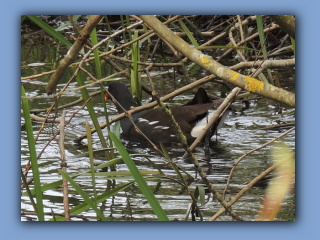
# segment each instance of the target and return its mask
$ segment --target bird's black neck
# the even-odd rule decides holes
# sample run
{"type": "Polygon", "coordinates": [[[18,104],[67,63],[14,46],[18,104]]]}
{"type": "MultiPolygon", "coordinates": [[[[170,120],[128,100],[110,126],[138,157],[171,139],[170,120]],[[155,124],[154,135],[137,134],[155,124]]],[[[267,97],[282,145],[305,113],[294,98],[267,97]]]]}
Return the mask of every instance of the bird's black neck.
{"type": "MultiPolygon", "coordinates": [[[[132,96],[132,95],[128,88],[123,84],[119,83],[112,83],[109,88],[109,92],[115,97],[118,102],[126,111],[130,110],[131,107],[137,107],[138,105],[132,96]]],[[[122,108],[117,104],[116,103],[116,107],[119,113],[123,113],[124,112],[122,108]]]]}

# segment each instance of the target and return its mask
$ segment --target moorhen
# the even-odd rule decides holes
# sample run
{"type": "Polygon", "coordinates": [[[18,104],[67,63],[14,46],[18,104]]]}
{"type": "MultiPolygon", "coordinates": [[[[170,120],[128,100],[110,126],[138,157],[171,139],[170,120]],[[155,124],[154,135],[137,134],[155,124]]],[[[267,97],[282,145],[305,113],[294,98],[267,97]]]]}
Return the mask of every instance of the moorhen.
{"type": "MultiPolygon", "coordinates": [[[[139,129],[155,144],[159,143],[168,144],[179,143],[176,133],[170,122],[169,118],[163,110],[158,108],[159,109],[151,109],[132,114],[132,119],[139,129]]],[[[208,96],[206,92],[203,88],[200,87],[194,98],[182,106],[174,107],[171,110],[176,121],[180,126],[189,143],[196,139],[197,133],[191,132],[198,122],[206,117],[209,109],[211,109],[221,102],[213,102],[208,96]]],[[[108,90],[111,94],[126,111],[130,110],[131,107],[136,107],[138,106],[126,85],[120,82],[114,82],[109,85],[108,90]]],[[[120,123],[122,130],[122,135],[127,138],[134,141],[147,141],[144,137],[136,131],[130,120],[127,118],[120,119],[120,123]]],[[[115,105],[119,114],[124,112],[122,108],[116,103],[115,105]]],[[[110,95],[107,93],[105,97],[106,99],[110,99],[110,95]]],[[[202,129],[205,126],[197,127],[198,129],[202,129]]]]}

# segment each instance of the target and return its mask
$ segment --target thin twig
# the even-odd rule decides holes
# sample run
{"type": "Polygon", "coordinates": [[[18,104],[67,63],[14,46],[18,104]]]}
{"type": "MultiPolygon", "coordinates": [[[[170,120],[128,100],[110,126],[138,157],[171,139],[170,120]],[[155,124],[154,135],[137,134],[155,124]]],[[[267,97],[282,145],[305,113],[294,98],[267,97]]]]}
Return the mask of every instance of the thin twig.
{"type": "MultiPolygon", "coordinates": [[[[61,121],[58,119],[47,119],[39,117],[33,114],[30,114],[30,117],[35,121],[37,121],[49,123],[58,123],[61,121]]],[[[23,110],[21,108],[21,114],[23,114],[23,110]]]]}
{"type": "MultiPolygon", "coordinates": [[[[47,143],[40,152],[37,157],[38,159],[40,158],[42,154],[49,145],[56,137],[60,132],[60,130],[58,130],[49,140],[47,143]]],[[[65,125],[68,125],[71,121],[72,119],[78,112],[79,111],[84,108],[91,99],[91,96],[78,110],[74,112],[68,121],[65,125]]],[[[27,178],[28,171],[29,171],[31,166],[30,165],[30,159],[26,165],[26,169],[24,174],[27,178]]],[[[33,178],[30,178],[27,183],[30,184],[33,180],[33,178]]],[[[21,189],[23,189],[23,185],[22,184],[21,189]]]]}
{"type": "MultiPolygon", "coordinates": [[[[230,207],[242,196],[250,189],[259,181],[272,172],[278,167],[285,163],[291,158],[295,155],[293,154],[292,154],[288,156],[288,157],[281,160],[276,163],[263,172],[255,178],[242,189],[232,200],[228,202],[227,206],[230,207]]],[[[225,208],[221,208],[214,216],[209,219],[209,221],[213,221],[217,219],[221,214],[225,212],[225,208]]]]}
{"type": "MultiPolygon", "coordinates": [[[[64,105],[59,105],[58,110],[59,110],[73,106],[79,103],[83,102],[83,100],[84,100],[82,96],[77,100],[72,102],[64,105]]],[[[29,111],[31,112],[29,113],[38,113],[45,112],[49,109],[34,109],[29,111]]],[[[98,91],[96,91],[88,95],[90,96],[88,97],[92,97],[91,98],[102,93],[101,92],[100,90],[98,91]]],[[[41,118],[42,120],[40,121],[45,121],[43,120],[45,119],[41,118]]],[[[55,121],[58,120],[60,119],[55,119],[55,121]]]]}
{"type": "Polygon", "coordinates": [[[240,33],[241,41],[244,41],[244,35],[243,31],[242,22],[240,16],[241,15],[237,15],[237,19],[239,24],[239,29],[240,33]]]}
{"type": "Polygon", "coordinates": [[[226,183],[225,189],[223,193],[223,198],[225,198],[225,195],[227,190],[229,186],[230,181],[234,170],[240,161],[250,154],[264,147],[265,147],[278,139],[286,135],[295,129],[295,127],[294,127],[279,135],[279,136],[274,138],[268,142],[256,148],[251,150],[244,154],[234,163],[232,169],[231,167],[230,173],[227,180],[227,185],[226,183]]]}
{"type": "MultiPolygon", "coordinates": [[[[237,45],[233,37],[233,34],[231,30],[229,33],[229,38],[230,42],[234,45],[232,46],[236,46],[237,45]]],[[[244,63],[245,62],[247,61],[240,50],[238,49],[236,49],[238,55],[241,59],[244,63]]]]}
{"type": "MultiPolygon", "coordinates": [[[[256,33],[252,35],[247,38],[243,41],[238,42],[236,45],[236,46],[240,46],[246,42],[251,41],[253,39],[258,37],[259,35],[259,33],[256,33]]],[[[233,51],[235,50],[233,49],[229,49],[223,53],[217,60],[218,62],[220,61],[226,56],[233,51]]],[[[264,31],[265,33],[269,31],[272,31],[276,29],[280,28],[279,25],[273,24],[268,28],[264,29],[264,31]]]]}

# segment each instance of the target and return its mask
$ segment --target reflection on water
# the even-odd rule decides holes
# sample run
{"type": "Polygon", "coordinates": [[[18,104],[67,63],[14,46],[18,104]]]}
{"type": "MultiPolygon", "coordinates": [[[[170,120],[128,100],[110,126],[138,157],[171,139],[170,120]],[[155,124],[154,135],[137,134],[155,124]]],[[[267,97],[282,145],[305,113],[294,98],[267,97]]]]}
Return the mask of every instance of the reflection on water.
{"type": "MultiPolygon", "coordinates": [[[[227,179],[234,162],[246,152],[267,142],[281,133],[284,129],[268,130],[259,130],[260,128],[278,124],[282,116],[272,116],[272,108],[258,102],[248,109],[231,111],[222,129],[219,130],[217,141],[215,135],[211,144],[209,160],[205,157],[203,146],[195,148],[195,154],[208,178],[219,192],[223,192],[227,179]]],[[[124,141],[129,153],[150,154],[148,158],[141,156],[132,157],[140,170],[154,170],[154,163],[164,172],[166,178],[156,181],[149,181],[148,183],[155,193],[155,195],[166,212],[170,220],[183,220],[191,202],[190,197],[184,188],[175,181],[171,181],[169,177],[176,178],[176,174],[164,158],[146,144],[124,141]]],[[[108,199],[99,206],[103,211],[105,215],[115,220],[157,220],[147,202],[143,197],[137,187],[134,185],[124,192],[120,192],[116,197],[108,199]]],[[[85,119],[90,120],[86,110],[81,110],[66,128],[65,148],[69,174],[89,172],[91,167],[87,156],[77,157],[80,153],[86,152],[86,139],[81,142],[85,145],[79,146],[73,143],[74,139],[85,132],[85,119]]],[[[271,145],[245,157],[237,167],[233,175],[227,195],[227,200],[234,196],[249,182],[272,164],[269,153],[271,145]]],[[[53,141],[46,149],[39,160],[42,183],[50,183],[61,179],[56,169],[60,169],[59,149],[57,141],[53,141]]],[[[253,220],[260,207],[265,192],[263,188],[255,187],[250,190],[233,206],[233,210],[241,217],[246,220],[253,220]]],[[[201,179],[196,172],[192,162],[188,159],[180,159],[185,150],[178,148],[170,148],[169,153],[178,166],[196,178],[190,185],[190,189],[194,190],[198,185],[202,185],[201,179]]],[[[44,192],[44,200],[45,212],[63,213],[62,188],[58,187],[44,192]]],[[[294,205],[295,191],[293,190],[287,197],[276,220],[292,220],[294,216],[294,205]]],[[[207,194],[206,204],[201,207],[204,220],[209,220],[221,207],[217,200],[207,194]]],[[[48,123],[37,142],[37,153],[41,150],[58,127],[48,123]]],[[[111,183],[117,185],[131,180],[126,179],[113,182],[102,177],[97,177],[96,181],[98,194],[106,190],[111,183]]],[[[28,160],[26,133],[21,131],[21,163],[24,167],[28,160]]],[[[90,177],[80,177],[75,181],[92,197],[92,183],[90,177]]],[[[82,199],[76,192],[70,189],[69,194],[71,207],[81,203],[82,199]]],[[[23,196],[21,202],[21,208],[23,212],[34,211],[27,196],[23,196]]],[[[295,132],[291,132],[284,140],[293,150],[295,147],[295,132]]],[[[97,134],[93,134],[93,144],[95,149],[102,148],[97,134]]],[[[96,214],[91,210],[81,214],[89,220],[95,219],[96,214]]],[[[95,158],[95,164],[103,163],[106,159],[99,153],[95,158]]],[[[116,165],[118,171],[127,170],[125,163],[121,163],[116,165]]],[[[96,103],[96,113],[102,113],[103,109],[100,103],[96,103]]],[[[78,107],[74,106],[67,114],[67,120],[71,115],[73,110],[76,111],[78,107]]],[[[223,215],[218,221],[231,220],[229,216],[223,215]]],[[[41,124],[34,124],[34,134],[35,136],[41,124]]],[[[294,122],[294,116],[287,117],[286,122],[294,122]]],[[[113,110],[112,114],[116,114],[113,106],[109,101],[108,108],[113,110]]],[[[22,216],[22,221],[34,216],[28,215],[22,216]]],[[[103,122],[104,118],[102,116],[98,121],[103,122]]],[[[174,104],[180,104],[178,99],[174,104]]],[[[50,214],[45,219],[51,219],[50,214]]],[[[103,133],[106,137],[106,128],[103,133]]]]}
{"type": "MultiPolygon", "coordinates": [[[[292,108],[284,108],[282,114],[275,114],[274,104],[262,99],[258,101],[252,101],[249,108],[245,109],[240,106],[234,107],[223,126],[218,133],[217,142],[215,135],[209,151],[209,158],[205,156],[203,146],[199,146],[194,151],[202,168],[210,181],[221,194],[224,190],[230,171],[235,161],[245,153],[265,143],[278,136],[288,128],[264,130],[262,128],[285,123],[294,123],[296,117],[292,114],[288,115],[292,108]]],[[[187,210],[192,202],[186,190],[177,181],[176,175],[164,157],[145,144],[123,141],[130,154],[149,154],[148,159],[144,156],[138,156],[132,157],[140,170],[155,170],[154,164],[162,170],[166,177],[155,181],[147,181],[170,220],[184,220],[187,210]]],[[[113,220],[157,220],[149,205],[135,184],[130,187],[100,204],[99,207],[105,215],[113,220]]],[[[76,145],[73,140],[85,133],[85,119],[92,125],[87,109],[83,109],[78,112],[65,130],[65,152],[68,166],[67,170],[68,174],[90,173],[90,165],[89,158],[80,154],[87,152],[86,139],[82,140],[82,145],[76,145]]],[[[226,200],[233,198],[245,185],[271,165],[270,150],[271,146],[267,146],[247,156],[239,163],[234,172],[227,195],[226,200]]],[[[55,182],[61,179],[56,169],[60,169],[60,155],[57,140],[53,140],[38,160],[40,166],[41,180],[42,184],[55,182]]],[[[254,220],[266,190],[260,187],[253,187],[233,205],[232,209],[242,218],[249,221],[254,220]]],[[[49,107],[53,101],[52,97],[47,96],[44,89],[49,77],[45,75],[33,80],[24,80],[27,96],[40,97],[28,100],[32,109],[44,109],[49,107]]],[[[51,218],[51,210],[56,214],[63,213],[62,186],[44,192],[43,196],[46,215],[46,220],[51,218]]],[[[182,169],[196,178],[189,185],[192,192],[198,186],[203,184],[192,163],[189,159],[180,159],[185,150],[178,148],[170,148],[169,153],[175,163],[182,169]]],[[[295,190],[292,190],[283,204],[280,212],[275,220],[288,221],[294,219],[295,190]]],[[[41,151],[52,136],[59,128],[57,124],[46,124],[37,141],[37,154],[41,151]]],[[[62,58],[57,51],[52,47],[42,49],[42,44],[35,44],[31,49],[42,53],[41,58],[43,62],[52,63],[62,58]]],[[[222,207],[212,195],[206,194],[206,205],[200,207],[205,221],[212,216],[222,207]]],[[[97,176],[96,182],[98,195],[114,186],[131,181],[127,178],[112,180],[97,176]]],[[[167,74],[160,79],[154,78],[156,88],[162,96],[173,90],[171,75],[167,74]]],[[[26,133],[22,128],[21,135],[21,164],[23,171],[29,159],[28,146],[26,133]]],[[[33,212],[33,208],[27,196],[21,196],[21,202],[22,220],[37,219],[29,212],[33,212]]],[[[52,66],[47,64],[33,67],[29,65],[22,68],[22,77],[52,70],[52,66]]],[[[93,196],[91,177],[81,176],[75,180],[89,196],[93,196]]],[[[100,123],[105,122],[104,111],[101,102],[100,95],[92,99],[93,104],[100,123]]],[[[79,91],[70,91],[59,100],[60,105],[77,100],[80,95],[79,91]]],[[[70,186],[69,193],[70,208],[83,202],[82,198],[70,186]]],[[[286,89],[290,86],[290,91],[294,87],[292,81],[294,71],[281,73],[288,82],[281,82],[282,86],[286,89]]],[[[191,93],[186,93],[166,103],[170,106],[183,103],[192,97],[191,93]]],[[[295,132],[293,131],[282,139],[291,149],[295,150],[295,132]]],[[[220,96],[220,85],[209,83],[204,86],[210,94],[220,96]]],[[[74,220],[96,220],[96,215],[93,210],[81,213],[82,218],[74,218],[74,220]]],[[[93,136],[93,149],[102,149],[102,147],[96,132],[93,136]]],[[[68,108],[67,119],[80,108],[81,103],[68,108]]],[[[94,155],[95,164],[100,164],[106,161],[102,153],[94,155]]],[[[112,115],[116,115],[116,110],[112,103],[108,101],[107,106],[112,115]]],[[[128,170],[124,162],[116,165],[117,171],[128,170]]],[[[70,71],[58,86],[58,90],[62,88],[65,82],[70,76],[70,71]]],[[[34,122],[34,137],[42,124],[34,122]]],[[[223,221],[231,221],[231,217],[223,215],[217,219],[223,221]]],[[[176,84],[181,86],[185,84],[176,76],[176,84]]],[[[27,44],[22,46],[22,51],[29,52],[27,44]]],[[[100,90],[96,87],[91,87],[89,93],[100,90]]],[[[29,61],[34,58],[27,57],[21,61],[29,61]]],[[[72,83],[69,88],[75,88],[78,84],[72,83]]],[[[107,137],[107,130],[103,129],[103,134],[107,137]]],[[[46,117],[42,111],[38,116],[46,117]]],[[[21,118],[22,125],[25,119],[21,118]]],[[[58,116],[62,115],[60,109],[58,116]]],[[[28,177],[32,176],[30,171],[28,177]]]]}

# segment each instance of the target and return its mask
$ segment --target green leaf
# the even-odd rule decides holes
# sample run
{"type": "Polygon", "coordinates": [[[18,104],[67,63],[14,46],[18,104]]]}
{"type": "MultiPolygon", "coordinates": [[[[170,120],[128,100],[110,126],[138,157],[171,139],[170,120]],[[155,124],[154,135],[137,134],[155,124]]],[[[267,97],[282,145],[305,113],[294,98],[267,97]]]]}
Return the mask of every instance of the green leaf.
{"type": "Polygon", "coordinates": [[[188,28],[181,19],[177,21],[179,21],[179,23],[190,40],[192,42],[193,46],[197,48],[198,46],[199,48],[199,45],[193,35],[188,28]]]}
{"type": "MultiPolygon", "coordinates": [[[[51,189],[56,188],[62,185],[62,180],[60,180],[47,184],[43,184],[41,187],[41,191],[43,194],[43,192],[51,189]]],[[[120,158],[116,158],[102,164],[94,167],[96,168],[93,169],[97,170],[111,166],[118,163],[118,162],[122,161],[122,160],[121,156],[120,158]]],[[[75,178],[79,176],[83,176],[89,174],[87,173],[80,173],[82,174],[78,174],[70,175],[70,177],[75,178]]],[[[144,154],[134,154],[131,156],[144,156],[144,154]]],[[[36,194],[34,189],[30,189],[32,195],[36,194]]],[[[28,195],[26,192],[22,194],[22,196],[26,196],[28,195]]],[[[110,174],[113,172],[109,172],[110,174]]],[[[160,172],[161,174],[163,173],[161,172],[160,172]]],[[[115,179],[114,177],[113,179],[115,179]]],[[[96,174],[97,176],[97,173],[96,174]]]]}
{"type": "MultiPolygon", "coordinates": [[[[57,28],[56,27],[56,31],[61,31],[64,27],[69,26],[71,25],[70,21],[66,21],[62,24],[57,28]]],[[[74,20],[72,21],[77,21],[80,16],[81,18],[81,15],[73,15],[72,19],[74,20]]]]}
{"type": "MultiPolygon", "coordinates": [[[[96,68],[96,72],[98,77],[98,79],[100,79],[102,78],[101,67],[99,53],[99,49],[97,48],[93,51],[94,55],[96,68]]],[[[96,28],[94,28],[90,34],[91,40],[93,46],[97,44],[98,42],[98,40],[96,32],[96,28]]],[[[90,16],[89,17],[90,19],[90,16]]],[[[102,90],[103,92],[103,89],[102,90]]]]}
{"type": "Polygon", "coordinates": [[[100,218],[101,219],[105,221],[109,221],[108,220],[101,212],[96,206],[94,203],[80,187],[77,183],[75,183],[73,179],[66,173],[61,170],[58,169],[59,173],[70,183],[73,187],[81,196],[84,200],[97,214],[100,218]]]}
{"type": "Polygon", "coordinates": [[[91,174],[92,184],[94,195],[95,205],[97,205],[96,198],[97,197],[95,181],[95,174],[93,158],[93,149],[92,144],[91,131],[90,126],[87,120],[86,121],[86,130],[88,142],[88,148],[90,163],[91,174]]]}
{"type": "MultiPolygon", "coordinates": [[[[124,190],[133,184],[134,184],[134,182],[131,182],[124,184],[114,188],[109,191],[107,191],[102,194],[97,196],[97,203],[100,203],[111,197],[115,195],[119,192],[124,190]]],[[[69,210],[71,215],[76,215],[88,210],[90,207],[86,202],[83,203],[78,205],[69,210]]],[[[57,221],[63,221],[66,219],[63,217],[57,216],[55,217],[57,221]]],[[[50,219],[50,221],[53,221],[55,219],[50,219]]]]}
{"type": "Polygon", "coordinates": [[[202,207],[205,203],[205,190],[203,186],[197,186],[195,192],[195,198],[198,198],[199,196],[199,199],[198,203],[199,201],[202,207]]]}
{"type": "MultiPolygon", "coordinates": [[[[260,15],[256,15],[256,19],[257,25],[260,41],[261,46],[264,59],[267,59],[268,57],[267,49],[266,49],[264,29],[263,25],[262,16],[260,15]]],[[[268,82],[266,78],[262,72],[259,76],[261,80],[262,79],[265,83],[269,83],[268,82]]],[[[267,69],[267,72],[270,79],[271,83],[273,83],[272,75],[271,74],[271,70],[269,69],[267,69]]]]}
{"type": "Polygon", "coordinates": [[[23,98],[26,96],[24,87],[22,84],[21,88],[22,104],[21,104],[23,111],[25,121],[25,125],[26,129],[29,148],[30,158],[31,163],[34,182],[35,192],[37,203],[37,209],[38,217],[39,221],[44,221],[44,217],[43,202],[41,188],[40,175],[38,166],[37,157],[35,146],[35,142],[33,134],[33,129],[30,114],[28,102],[26,98],[23,98]]]}
{"type": "Polygon", "coordinates": [[[62,35],[53,28],[36,16],[34,15],[28,15],[26,16],[30,19],[45,31],[53,37],[57,39],[57,40],[70,48],[72,45],[69,41],[65,39],[62,35]]]}
{"type": "Polygon", "coordinates": [[[149,187],[133,161],[130,157],[128,153],[117,137],[111,132],[110,131],[110,136],[119,152],[127,166],[132,174],[140,189],[146,198],[154,212],[157,216],[159,220],[164,221],[168,221],[168,218],[166,214],[155,197],[153,193],[149,187]]]}
{"type": "Polygon", "coordinates": [[[116,137],[120,139],[120,121],[116,121],[118,122],[115,122],[113,129],[113,133],[117,136],[116,137]]]}
{"type": "MultiPolygon", "coordinates": [[[[139,70],[138,61],[140,61],[140,56],[139,41],[138,41],[132,44],[132,58],[133,64],[132,62],[131,79],[131,88],[132,94],[136,96],[137,101],[138,105],[141,105],[142,94],[141,85],[142,87],[141,78],[141,72],[140,74],[138,70],[139,70]]],[[[133,39],[139,38],[138,37],[138,33],[136,30],[134,33],[133,39]]]]}
{"type": "MultiPolygon", "coordinates": [[[[103,148],[107,148],[108,147],[106,141],[104,137],[97,118],[96,113],[94,109],[92,101],[89,101],[86,106],[90,116],[98,135],[103,148]]],[[[89,98],[89,94],[86,88],[81,88],[81,93],[84,100],[85,101],[87,101],[89,98]]],[[[79,86],[83,86],[84,84],[83,80],[80,75],[81,74],[77,74],[76,79],[79,86]]],[[[105,151],[106,155],[108,159],[111,159],[110,155],[108,151],[105,151]]]]}

